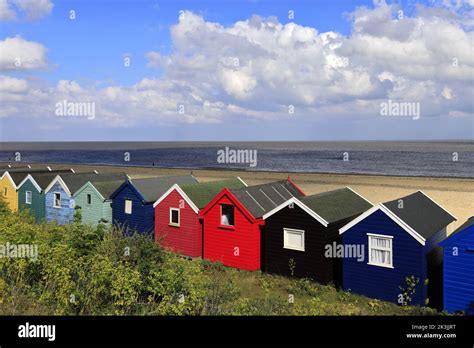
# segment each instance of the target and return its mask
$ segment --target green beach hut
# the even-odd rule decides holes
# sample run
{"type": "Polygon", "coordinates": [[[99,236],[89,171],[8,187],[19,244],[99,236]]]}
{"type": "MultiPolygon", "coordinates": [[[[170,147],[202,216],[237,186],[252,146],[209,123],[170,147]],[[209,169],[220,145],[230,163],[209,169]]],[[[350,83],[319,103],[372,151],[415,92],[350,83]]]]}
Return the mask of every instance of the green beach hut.
{"type": "Polygon", "coordinates": [[[76,206],[81,208],[82,223],[96,227],[101,222],[108,225],[112,222],[112,212],[110,195],[125,181],[123,180],[115,180],[113,181],[102,181],[98,182],[94,181],[89,181],[83,185],[80,189],[78,189],[74,195],[76,206]]]}

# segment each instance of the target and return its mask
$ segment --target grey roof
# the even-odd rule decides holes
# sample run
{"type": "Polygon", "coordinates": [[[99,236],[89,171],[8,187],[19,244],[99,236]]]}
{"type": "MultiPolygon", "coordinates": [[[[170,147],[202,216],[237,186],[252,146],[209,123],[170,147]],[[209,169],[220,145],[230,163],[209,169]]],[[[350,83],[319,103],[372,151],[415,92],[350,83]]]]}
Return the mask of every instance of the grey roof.
{"type": "Polygon", "coordinates": [[[55,170],[57,171],[45,172],[31,172],[29,173],[40,187],[42,191],[43,190],[47,188],[47,187],[56,176],[59,175],[63,174],[72,173],[71,170],[55,170]]]}
{"type": "Polygon", "coordinates": [[[138,179],[134,179],[130,180],[134,187],[138,190],[145,200],[147,202],[154,202],[164,194],[169,188],[175,184],[181,185],[192,184],[197,184],[198,182],[194,176],[190,175],[185,175],[181,176],[167,176],[157,177],[138,179]]]}
{"type": "Polygon", "coordinates": [[[304,195],[288,180],[283,180],[259,185],[251,186],[240,189],[229,189],[236,197],[250,212],[255,218],[259,218],[276,207],[293,197],[299,198],[304,195]]]}
{"type": "Polygon", "coordinates": [[[65,182],[71,193],[73,194],[86,183],[89,181],[94,182],[111,181],[122,180],[126,180],[127,176],[125,173],[119,173],[76,173],[60,174],[61,179],[65,182]]]}
{"type": "Polygon", "coordinates": [[[343,220],[358,215],[371,208],[373,206],[369,202],[347,187],[340,189],[303,197],[301,200],[303,203],[329,223],[343,220]]]}
{"type": "MultiPolygon", "coordinates": [[[[15,184],[15,185],[19,185],[29,174],[37,173],[35,174],[46,173],[51,173],[53,172],[46,169],[29,169],[27,170],[8,170],[8,172],[15,184]]],[[[55,172],[57,176],[57,174],[59,173],[55,172]]]]}
{"type": "Polygon", "coordinates": [[[99,192],[105,199],[109,199],[112,193],[113,193],[123,184],[125,180],[116,180],[114,181],[106,181],[100,182],[94,181],[90,183],[99,191],[99,192]]]}
{"type": "Polygon", "coordinates": [[[66,172],[70,172],[70,170],[53,170],[51,171],[47,169],[25,169],[21,168],[23,169],[12,169],[4,170],[0,171],[0,176],[4,174],[6,172],[8,172],[13,181],[14,181],[15,185],[19,185],[28,175],[29,174],[48,174],[53,173],[56,175],[66,172]]]}
{"type": "Polygon", "coordinates": [[[384,203],[385,208],[386,207],[425,239],[428,239],[451,223],[457,219],[447,212],[423,193],[419,191],[415,192],[415,193],[384,203]],[[399,209],[399,204],[404,207],[399,209]]]}

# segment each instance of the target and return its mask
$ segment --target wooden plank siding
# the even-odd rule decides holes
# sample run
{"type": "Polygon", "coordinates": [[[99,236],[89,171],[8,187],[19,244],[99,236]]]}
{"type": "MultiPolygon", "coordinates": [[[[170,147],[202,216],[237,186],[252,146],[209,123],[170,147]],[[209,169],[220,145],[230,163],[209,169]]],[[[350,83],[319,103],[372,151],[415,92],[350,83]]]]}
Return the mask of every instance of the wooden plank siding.
{"type": "Polygon", "coordinates": [[[154,232],[154,212],[153,203],[145,203],[140,195],[128,181],[127,183],[123,184],[114,195],[112,202],[112,217],[114,225],[124,229],[125,234],[132,234],[135,232],[143,233],[153,238],[154,232]],[[126,214],[125,212],[125,200],[132,200],[132,214],[126,214]]]}
{"type": "Polygon", "coordinates": [[[252,271],[260,269],[260,224],[255,222],[250,221],[247,217],[234,202],[227,195],[223,195],[206,213],[204,217],[204,224],[203,228],[204,232],[204,253],[203,258],[213,261],[218,261],[223,263],[224,265],[252,271]],[[222,204],[227,204],[234,205],[234,226],[222,226],[220,222],[222,204]]]}
{"type": "Polygon", "coordinates": [[[474,315],[474,225],[471,225],[452,238],[448,239],[443,243],[444,251],[444,262],[443,266],[444,280],[444,309],[449,312],[463,311],[465,314],[474,315]]]}
{"type": "Polygon", "coordinates": [[[6,203],[8,207],[11,211],[16,212],[18,209],[18,195],[16,189],[16,188],[9,179],[8,175],[4,175],[0,180],[0,194],[2,198],[6,203]],[[6,190],[6,196],[5,193],[5,188],[6,190]]]}
{"type": "Polygon", "coordinates": [[[74,212],[75,202],[74,198],[69,196],[67,192],[63,188],[59,182],[56,182],[46,194],[45,196],[46,218],[48,222],[56,222],[59,224],[68,224],[74,222],[74,212]],[[59,208],[54,207],[54,193],[57,192],[61,194],[61,207],[59,208]]]}
{"type": "Polygon", "coordinates": [[[266,219],[262,235],[262,270],[266,272],[283,275],[288,277],[292,275],[290,264],[291,258],[295,262],[295,266],[293,270],[293,276],[300,278],[311,278],[323,284],[332,283],[336,285],[340,285],[342,278],[342,267],[341,260],[325,257],[325,246],[334,242],[340,243],[339,229],[352,219],[349,218],[332,223],[325,227],[298,206],[294,204],[293,208],[287,207],[277,212],[266,219]],[[284,228],[304,230],[305,246],[305,251],[293,250],[284,248],[284,228]]]}
{"type": "Polygon", "coordinates": [[[85,186],[74,195],[76,206],[81,206],[82,223],[96,227],[102,219],[111,223],[112,219],[112,211],[111,204],[110,200],[104,200],[103,198],[92,185],[89,181],[85,186]],[[88,204],[87,199],[87,195],[91,195],[91,204],[88,204]]]}
{"type": "Polygon", "coordinates": [[[412,305],[425,305],[427,290],[424,284],[426,277],[426,251],[423,246],[380,210],[378,210],[342,234],[343,245],[364,245],[364,261],[360,262],[353,258],[343,258],[343,289],[368,296],[397,303],[401,291],[399,287],[406,287],[405,277],[414,275],[419,281],[412,301],[412,305]],[[368,264],[368,233],[393,236],[393,269],[368,264]]]}
{"type": "Polygon", "coordinates": [[[332,264],[331,260],[324,257],[324,247],[326,243],[324,233],[325,227],[318,222],[296,205],[292,208],[286,207],[273,215],[266,219],[263,234],[264,248],[263,246],[265,263],[262,267],[265,272],[278,274],[286,276],[291,276],[290,259],[295,261],[294,277],[309,277],[324,283],[326,283],[332,280],[332,264]],[[305,251],[292,250],[284,248],[284,228],[288,228],[304,230],[305,247],[305,251]]]}
{"type": "Polygon", "coordinates": [[[197,214],[183,198],[177,190],[173,190],[168,196],[155,207],[155,240],[160,242],[164,247],[187,256],[194,257],[202,256],[202,228],[197,214]],[[180,209],[180,227],[170,225],[170,208],[176,208],[180,209]]]}
{"type": "Polygon", "coordinates": [[[18,209],[21,211],[25,210],[29,210],[31,214],[35,219],[38,222],[45,220],[45,196],[43,192],[39,192],[29,178],[17,191],[18,195],[18,209]],[[26,204],[26,192],[31,190],[32,196],[31,204],[26,204]]]}

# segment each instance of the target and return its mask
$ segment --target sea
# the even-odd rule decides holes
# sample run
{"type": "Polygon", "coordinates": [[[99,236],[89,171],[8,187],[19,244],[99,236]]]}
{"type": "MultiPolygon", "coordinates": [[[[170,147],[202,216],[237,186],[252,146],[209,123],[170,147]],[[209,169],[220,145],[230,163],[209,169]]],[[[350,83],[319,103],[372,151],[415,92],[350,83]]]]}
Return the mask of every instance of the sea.
{"type": "Polygon", "coordinates": [[[143,166],[167,168],[213,169],[286,172],[291,173],[323,173],[413,176],[425,176],[474,178],[474,141],[433,142],[309,142],[112,142],[0,143],[0,162],[12,162],[19,158],[24,163],[89,164],[132,166],[143,166]],[[252,162],[248,161],[249,156],[255,155],[256,160],[252,162]]]}

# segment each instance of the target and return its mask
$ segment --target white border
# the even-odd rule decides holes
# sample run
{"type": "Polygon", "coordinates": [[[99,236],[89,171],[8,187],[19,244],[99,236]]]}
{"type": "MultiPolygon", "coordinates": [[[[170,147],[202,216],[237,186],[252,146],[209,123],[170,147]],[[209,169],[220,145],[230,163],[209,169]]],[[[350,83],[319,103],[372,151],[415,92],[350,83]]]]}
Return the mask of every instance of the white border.
{"type": "Polygon", "coordinates": [[[447,213],[457,221],[457,220],[456,216],[451,213],[445,208],[438,203],[429,196],[424,192],[421,190],[417,190],[429,199],[439,207],[447,213]]]}
{"type": "Polygon", "coordinates": [[[61,175],[57,175],[48,186],[45,190],[45,194],[49,192],[51,189],[56,183],[57,182],[61,185],[64,190],[68,195],[70,197],[72,197],[72,195],[69,189],[66,184],[60,176],[61,175]]]}
{"type": "Polygon", "coordinates": [[[61,209],[62,205],[61,204],[62,203],[61,192],[56,192],[58,191],[54,192],[53,193],[53,202],[52,207],[56,209],[61,209]],[[56,200],[55,197],[56,194],[59,194],[60,197],[60,205],[58,206],[55,205],[56,200]]]}
{"type": "Polygon", "coordinates": [[[32,191],[28,190],[29,191],[25,191],[25,204],[30,205],[32,205],[33,195],[32,195],[32,191]],[[31,198],[30,202],[28,202],[27,197],[28,197],[28,193],[30,193],[31,194],[31,198]]]}
{"type": "Polygon", "coordinates": [[[9,172],[7,171],[6,170],[0,179],[0,181],[1,179],[2,181],[5,176],[8,176],[8,178],[10,182],[16,191],[18,189],[17,185],[16,185],[11,176],[9,172]]]}
{"type": "Polygon", "coordinates": [[[283,230],[283,247],[284,249],[300,251],[304,252],[305,250],[305,230],[303,230],[291,228],[284,227],[283,230]],[[287,239],[286,237],[288,232],[291,233],[301,233],[302,237],[302,241],[303,247],[301,248],[288,246],[287,243],[287,239]]]}
{"type": "Polygon", "coordinates": [[[154,208],[159,204],[169,195],[175,190],[179,193],[197,215],[199,213],[199,209],[186,194],[180,187],[178,184],[174,184],[171,188],[166,191],[161,197],[157,199],[153,205],[154,208]]]}
{"type": "Polygon", "coordinates": [[[352,187],[346,186],[345,188],[349,189],[351,191],[355,194],[359,196],[359,197],[363,199],[367,202],[373,206],[375,205],[363,196],[351,188],[352,187]]]}
{"type": "Polygon", "coordinates": [[[385,206],[381,203],[368,210],[364,213],[341,228],[339,230],[339,234],[341,235],[349,229],[377,211],[380,210],[386,214],[390,218],[408,233],[423,246],[425,245],[426,239],[424,238],[413,229],[385,206]]]}
{"type": "Polygon", "coordinates": [[[169,207],[169,225],[176,227],[180,227],[181,216],[180,212],[180,208],[169,207]],[[172,213],[173,211],[177,211],[178,213],[178,223],[173,222],[172,219],[172,213]]]}
{"type": "Polygon", "coordinates": [[[242,179],[238,176],[237,179],[242,182],[245,186],[246,187],[248,187],[248,184],[242,179]]]}
{"type": "Polygon", "coordinates": [[[367,233],[368,256],[368,260],[367,264],[373,266],[382,267],[387,268],[394,269],[393,260],[393,236],[383,235],[379,234],[367,233]],[[390,253],[390,265],[380,263],[372,262],[371,261],[371,250],[370,237],[381,238],[390,240],[390,250],[379,249],[375,248],[377,250],[389,251],[390,253]]]}
{"type": "Polygon", "coordinates": [[[326,220],[316,213],[302,202],[295,197],[292,197],[264,215],[262,217],[264,220],[293,203],[297,205],[303,210],[319,222],[326,228],[329,224],[326,220]]]}
{"type": "Polygon", "coordinates": [[[129,199],[125,199],[124,202],[124,215],[132,215],[133,213],[133,200],[129,199]],[[127,212],[127,201],[129,201],[131,203],[130,206],[130,213],[127,212]]]}
{"type": "Polygon", "coordinates": [[[19,190],[24,183],[26,183],[27,180],[30,180],[39,193],[43,192],[42,191],[42,190],[35,180],[31,175],[32,174],[28,174],[18,186],[17,190],[19,190]]]}

